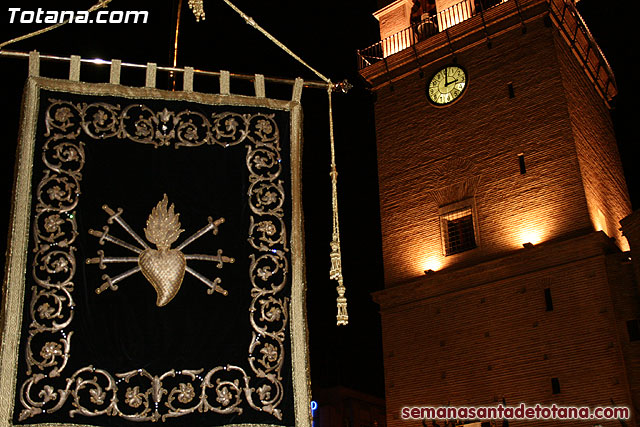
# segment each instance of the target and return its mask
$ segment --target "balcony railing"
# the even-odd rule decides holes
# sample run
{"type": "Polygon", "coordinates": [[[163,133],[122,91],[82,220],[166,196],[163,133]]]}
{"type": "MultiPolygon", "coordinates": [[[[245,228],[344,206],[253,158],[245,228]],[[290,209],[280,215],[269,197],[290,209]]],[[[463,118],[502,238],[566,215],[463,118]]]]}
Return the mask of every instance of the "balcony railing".
{"type": "Polygon", "coordinates": [[[362,69],[379,61],[393,54],[403,50],[444,30],[466,20],[479,13],[483,9],[489,8],[508,0],[486,0],[482,1],[474,0],[462,0],[462,1],[436,14],[430,15],[424,14],[420,23],[416,24],[388,37],[381,41],[367,48],[358,51],[359,69],[362,69]]]}
{"type": "Polygon", "coordinates": [[[606,101],[610,101],[617,93],[617,87],[614,75],[607,60],[596,42],[593,38],[586,24],[573,3],[569,0],[549,0],[551,14],[557,22],[561,32],[572,48],[575,55],[582,64],[585,71],[593,82],[600,94],[606,101]]]}

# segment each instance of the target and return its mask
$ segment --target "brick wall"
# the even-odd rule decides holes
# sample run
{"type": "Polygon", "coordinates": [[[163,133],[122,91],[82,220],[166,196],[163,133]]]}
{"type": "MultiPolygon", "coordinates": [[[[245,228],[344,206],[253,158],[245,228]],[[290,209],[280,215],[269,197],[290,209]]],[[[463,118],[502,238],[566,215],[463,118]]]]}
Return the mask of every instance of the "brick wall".
{"type": "Polygon", "coordinates": [[[640,306],[636,303],[640,300],[637,286],[634,277],[633,268],[627,254],[612,254],[607,257],[607,275],[609,280],[616,324],[616,328],[610,332],[617,334],[625,364],[626,371],[631,392],[634,411],[640,410],[640,340],[631,341],[627,329],[627,321],[636,319],[640,319],[640,306]]]}
{"type": "MultiPolygon", "coordinates": [[[[508,406],[520,403],[593,407],[611,405],[611,398],[618,405],[632,406],[622,346],[629,344],[618,338],[619,325],[615,315],[621,301],[612,297],[611,284],[629,290],[628,280],[612,281],[608,276],[622,264],[607,254],[607,239],[599,232],[568,241],[547,243],[531,250],[524,249],[500,261],[492,261],[455,272],[441,272],[408,285],[385,290],[376,296],[382,308],[383,339],[388,426],[421,426],[419,421],[400,420],[400,409],[405,406],[474,405],[497,405],[504,397],[508,406]],[[457,281],[460,290],[438,292],[439,285],[457,281]],[[551,378],[559,378],[561,394],[552,394],[551,378]],[[544,292],[550,288],[553,310],[548,312],[544,292]]],[[[567,422],[513,422],[511,426],[542,426],[563,425],[567,422]]],[[[570,421],[570,425],[593,426],[593,422],[570,421]]],[[[602,426],[619,426],[619,421],[601,422],[602,426]]]]}
{"type": "Polygon", "coordinates": [[[615,238],[619,247],[624,250],[629,250],[629,245],[619,229],[619,221],[631,213],[631,207],[610,115],[606,107],[595,92],[583,69],[577,63],[566,43],[558,37],[556,41],[558,58],[569,109],[571,124],[575,140],[583,183],[592,220],[595,229],[602,230],[611,237],[615,238]]]}
{"type": "Polygon", "coordinates": [[[429,76],[441,66],[451,62],[449,57],[425,66],[425,79],[416,73],[393,83],[394,91],[387,86],[377,91],[376,120],[385,283],[389,286],[420,275],[428,268],[436,270],[456,264],[473,262],[513,250],[534,239],[543,241],[592,227],[584,191],[571,120],[552,28],[545,27],[541,18],[527,25],[526,35],[517,27],[492,39],[492,49],[480,44],[456,54],[458,63],[466,68],[469,78],[468,90],[457,103],[445,108],[435,108],[428,103],[425,89],[429,76]],[[455,202],[462,197],[476,198],[480,248],[450,257],[443,257],[438,209],[443,204],[455,202]],[[517,157],[520,152],[524,154],[527,173],[521,175],[517,157]],[[516,96],[510,99],[507,86],[511,82],[516,96]]]}

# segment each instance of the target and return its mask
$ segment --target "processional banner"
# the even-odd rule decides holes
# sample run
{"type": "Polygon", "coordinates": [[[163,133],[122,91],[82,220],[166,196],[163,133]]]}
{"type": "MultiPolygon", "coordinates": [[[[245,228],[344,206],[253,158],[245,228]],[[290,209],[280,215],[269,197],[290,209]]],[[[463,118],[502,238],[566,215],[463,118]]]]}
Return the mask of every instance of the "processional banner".
{"type": "Polygon", "coordinates": [[[0,425],[72,426],[131,426],[149,423],[186,426],[310,426],[304,301],[301,196],[301,108],[299,102],[242,96],[180,92],[30,77],[26,86],[18,154],[3,307],[0,390],[0,425]]]}

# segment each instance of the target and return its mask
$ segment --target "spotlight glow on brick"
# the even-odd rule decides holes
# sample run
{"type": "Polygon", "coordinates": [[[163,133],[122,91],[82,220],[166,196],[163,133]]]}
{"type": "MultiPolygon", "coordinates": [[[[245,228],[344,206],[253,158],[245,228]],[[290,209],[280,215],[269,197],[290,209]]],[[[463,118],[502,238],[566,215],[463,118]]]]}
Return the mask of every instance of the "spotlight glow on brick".
{"type": "Polygon", "coordinates": [[[437,271],[443,268],[443,264],[441,260],[440,257],[435,257],[435,256],[427,259],[423,264],[421,270],[424,271],[430,270],[437,271]]]}
{"type": "Polygon", "coordinates": [[[526,230],[522,235],[520,239],[521,240],[520,244],[529,243],[531,243],[535,245],[541,242],[542,240],[541,233],[537,230],[526,230]]]}

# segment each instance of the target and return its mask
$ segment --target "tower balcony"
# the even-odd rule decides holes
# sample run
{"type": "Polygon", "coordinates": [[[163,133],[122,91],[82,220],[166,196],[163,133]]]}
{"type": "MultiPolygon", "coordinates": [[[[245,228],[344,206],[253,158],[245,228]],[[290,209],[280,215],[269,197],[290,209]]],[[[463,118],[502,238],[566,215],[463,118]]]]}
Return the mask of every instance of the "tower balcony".
{"type": "Polygon", "coordinates": [[[427,13],[422,13],[418,21],[410,11],[411,0],[397,0],[373,14],[380,23],[381,41],[357,52],[359,70],[361,75],[375,87],[390,81],[415,68],[452,53],[469,45],[485,40],[490,48],[492,35],[520,25],[526,33],[526,22],[542,15],[551,22],[569,46],[597,91],[608,105],[617,93],[615,78],[610,66],[572,0],[463,0],[453,4],[446,0],[434,0],[437,8],[427,13]]]}

